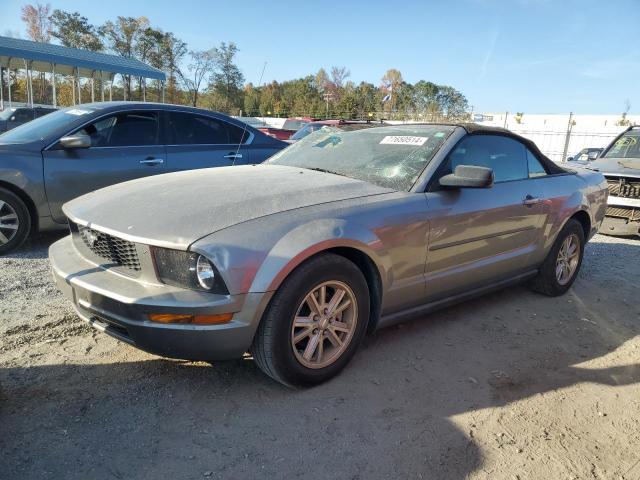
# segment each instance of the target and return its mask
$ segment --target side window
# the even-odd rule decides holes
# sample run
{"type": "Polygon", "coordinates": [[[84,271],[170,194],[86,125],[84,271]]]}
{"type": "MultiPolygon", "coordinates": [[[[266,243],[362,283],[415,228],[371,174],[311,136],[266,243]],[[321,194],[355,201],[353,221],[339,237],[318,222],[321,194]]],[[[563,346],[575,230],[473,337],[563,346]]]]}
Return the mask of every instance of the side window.
{"type": "Polygon", "coordinates": [[[12,117],[13,121],[20,122],[27,122],[33,120],[33,111],[29,109],[17,109],[12,117]]]}
{"type": "Polygon", "coordinates": [[[229,133],[229,140],[231,144],[237,144],[246,142],[250,136],[249,132],[245,129],[236,126],[231,124],[227,124],[227,128],[229,133]]]}
{"type": "Polygon", "coordinates": [[[526,153],[526,149],[523,144],[511,138],[503,136],[483,134],[479,135],[469,135],[460,142],[449,155],[446,161],[447,166],[443,174],[454,172],[457,165],[473,165],[487,167],[493,170],[496,182],[525,179],[529,177],[526,153]]]}
{"type": "Polygon", "coordinates": [[[528,166],[529,178],[533,178],[547,175],[547,172],[544,167],[541,163],[536,156],[527,149],[526,148],[526,153],[528,166]]]}
{"type": "Polygon", "coordinates": [[[177,145],[185,145],[228,144],[237,143],[242,135],[242,130],[217,119],[210,117],[180,112],[169,112],[168,117],[169,135],[170,133],[169,143],[177,145]]]}
{"type": "Polygon", "coordinates": [[[79,132],[84,133],[90,136],[92,140],[92,147],[146,146],[147,145],[156,145],[158,141],[159,122],[157,113],[145,111],[137,112],[134,111],[130,112],[124,112],[103,118],[89,125],[82,128],[79,132]]]}

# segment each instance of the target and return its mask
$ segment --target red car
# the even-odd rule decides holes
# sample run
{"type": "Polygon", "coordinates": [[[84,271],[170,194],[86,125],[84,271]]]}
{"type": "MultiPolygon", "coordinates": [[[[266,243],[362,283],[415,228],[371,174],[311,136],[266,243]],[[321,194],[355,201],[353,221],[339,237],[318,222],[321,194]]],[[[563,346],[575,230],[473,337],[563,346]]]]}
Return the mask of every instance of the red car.
{"type": "Polygon", "coordinates": [[[294,134],[314,119],[309,117],[297,117],[295,118],[289,118],[285,120],[282,128],[264,127],[259,127],[258,130],[272,137],[282,140],[287,140],[294,134]]]}

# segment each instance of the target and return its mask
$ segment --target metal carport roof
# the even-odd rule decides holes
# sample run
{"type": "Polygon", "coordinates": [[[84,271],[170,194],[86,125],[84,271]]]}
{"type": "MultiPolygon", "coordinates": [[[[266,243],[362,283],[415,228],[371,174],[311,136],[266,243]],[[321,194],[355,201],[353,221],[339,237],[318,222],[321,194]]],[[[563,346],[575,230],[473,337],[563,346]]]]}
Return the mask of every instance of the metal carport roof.
{"type": "Polygon", "coordinates": [[[25,68],[25,60],[30,63],[31,69],[37,71],[50,72],[54,64],[56,73],[70,75],[76,74],[82,77],[99,78],[103,77],[102,72],[112,74],[122,74],[159,80],[166,80],[165,73],[140,61],[113,55],[26,40],[0,36],[0,66],[7,68],[25,68]]]}

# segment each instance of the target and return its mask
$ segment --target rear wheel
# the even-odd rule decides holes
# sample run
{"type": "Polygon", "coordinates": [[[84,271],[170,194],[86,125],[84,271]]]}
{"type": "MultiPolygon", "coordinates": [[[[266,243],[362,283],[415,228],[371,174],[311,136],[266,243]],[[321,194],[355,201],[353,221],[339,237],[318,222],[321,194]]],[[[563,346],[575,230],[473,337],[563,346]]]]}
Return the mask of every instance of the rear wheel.
{"type": "Polygon", "coordinates": [[[22,200],[12,192],[5,189],[0,188],[0,255],[5,254],[19,247],[25,241],[29,234],[31,229],[31,217],[28,209],[22,200]]]}
{"type": "Polygon", "coordinates": [[[365,333],[369,317],[369,294],[366,281],[361,271],[349,260],[334,254],[324,254],[310,260],[298,268],[285,280],[276,293],[258,329],[251,350],[257,365],[268,375],[280,382],[292,386],[303,386],[321,383],[336,375],[350,361],[365,333]]]}
{"type": "Polygon", "coordinates": [[[583,256],[585,243],[585,235],[581,224],[576,220],[570,219],[562,229],[536,277],[532,281],[532,288],[537,291],[546,295],[555,296],[564,294],[574,282],[580,268],[583,256]]]}

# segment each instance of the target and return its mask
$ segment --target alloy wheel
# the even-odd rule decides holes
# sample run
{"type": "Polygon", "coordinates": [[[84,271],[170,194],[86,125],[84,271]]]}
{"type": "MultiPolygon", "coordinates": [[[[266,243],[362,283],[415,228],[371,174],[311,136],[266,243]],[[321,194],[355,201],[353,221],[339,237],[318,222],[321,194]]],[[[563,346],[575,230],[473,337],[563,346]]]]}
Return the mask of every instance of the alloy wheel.
{"type": "Polygon", "coordinates": [[[328,281],[315,286],[303,299],[296,311],[291,331],[291,343],[296,359],[307,368],[317,369],[326,367],[334,363],[342,355],[349,345],[355,332],[358,319],[358,311],[356,297],[351,288],[345,283],[338,281],[328,281]]]}
{"type": "Polygon", "coordinates": [[[572,278],[578,266],[580,255],[580,240],[576,234],[571,234],[565,238],[559,250],[556,262],[556,279],[560,285],[566,285],[572,278]]]}
{"type": "Polygon", "coordinates": [[[20,225],[18,216],[14,208],[10,204],[0,200],[0,245],[4,245],[10,242],[16,235],[20,225]]]}

